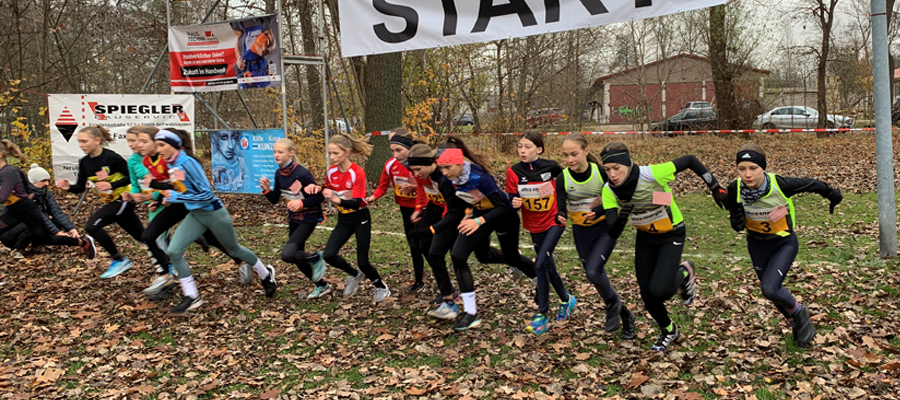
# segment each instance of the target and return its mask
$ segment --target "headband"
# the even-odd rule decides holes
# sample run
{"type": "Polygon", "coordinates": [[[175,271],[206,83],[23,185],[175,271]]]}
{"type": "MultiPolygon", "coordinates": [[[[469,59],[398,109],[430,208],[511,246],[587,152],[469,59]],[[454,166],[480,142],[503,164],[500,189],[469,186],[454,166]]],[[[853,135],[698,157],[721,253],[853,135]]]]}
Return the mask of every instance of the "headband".
{"type": "Polygon", "coordinates": [[[167,130],[161,130],[156,133],[153,140],[162,141],[168,144],[177,149],[180,149],[182,146],[182,141],[177,134],[167,130]]]}
{"type": "Polygon", "coordinates": [[[391,138],[390,137],[389,144],[395,144],[400,145],[408,149],[412,147],[414,145],[414,141],[411,139],[394,134],[391,138]]]}
{"type": "Polygon", "coordinates": [[[436,163],[440,165],[451,165],[455,164],[460,165],[464,164],[464,158],[462,150],[457,148],[449,148],[444,150],[442,154],[437,158],[436,163]]]}
{"type": "Polygon", "coordinates": [[[627,150],[623,151],[608,152],[601,154],[601,160],[603,164],[610,163],[616,163],[620,164],[624,166],[631,166],[632,162],[630,154],[627,150]]]}
{"type": "Polygon", "coordinates": [[[746,161],[752,162],[760,166],[764,171],[767,165],[765,156],[755,151],[751,150],[744,150],[738,152],[736,158],[736,164],[746,161]]]}
{"type": "Polygon", "coordinates": [[[408,157],[406,164],[409,166],[429,166],[435,163],[435,157],[408,157]]]}

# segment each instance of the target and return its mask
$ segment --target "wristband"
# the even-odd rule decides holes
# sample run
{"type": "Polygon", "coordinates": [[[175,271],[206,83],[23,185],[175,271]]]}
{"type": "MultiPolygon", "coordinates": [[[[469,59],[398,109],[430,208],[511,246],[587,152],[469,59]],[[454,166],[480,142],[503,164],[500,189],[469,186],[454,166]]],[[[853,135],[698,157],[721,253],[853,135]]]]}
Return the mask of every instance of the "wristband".
{"type": "Polygon", "coordinates": [[[430,230],[432,234],[436,234],[436,232],[433,226],[429,226],[429,230],[430,230]]]}
{"type": "Polygon", "coordinates": [[[479,218],[475,218],[475,220],[479,227],[483,224],[482,223],[479,218]]]}

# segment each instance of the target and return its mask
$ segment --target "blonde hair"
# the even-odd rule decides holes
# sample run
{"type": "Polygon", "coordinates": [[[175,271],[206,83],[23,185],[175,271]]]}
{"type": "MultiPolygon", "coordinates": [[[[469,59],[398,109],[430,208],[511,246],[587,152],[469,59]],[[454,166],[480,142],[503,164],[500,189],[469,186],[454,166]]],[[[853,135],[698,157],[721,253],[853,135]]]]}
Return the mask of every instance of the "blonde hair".
{"type": "Polygon", "coordinates": [[[137,125],[130,128],[126,131],[126,134],[139,134],[143,133],[149,135],[152,140],[155,135],[159,130],[157,127],[149,126],[137,125]]]}
{"type": "Polygon", "coordinates": [[[79,132],[85,132],[91,135],[92,137],[101,139],[100,144],[105,147],[110,143],[115,141],[109,130],[104,127],[100,125],[94,125],[83,128],[79,132]]]}
{"type": "Polygon", "coordinates": [[[745,151],[753,151],[757,153],[758,153],[764,157],[766,157],[766,154],[762,147],[757,144],[753,143],[748,143],[743,145],[739,148],[738,152],[745,151]]]}
{"type": "Polygon", "coordinates": [[[603,153],[609,152],[612,151],[629,151],[629,150],[626,144],[622,142],[615,141],[610,143],[605,146],[602,152],[603,153]]]}
{"type": "Polygon", "coordinates": [[[27,161],[25,156],[17,145],[11,141],[7,139],[2,139],[0,142],[0,157],[6,158],[7,157],[11,157],[18,158],[20,161],[25,162],[27,161]]]}
{"type": "Polygon", "coordinates": [[[372,147],[364,138],[356,138],[343,134],[339,134],[330,138],[330,144],[334,144],[340,148],[353,154],[364,156],[368,156],[372,152],[372,147]]]}
{"type": "MultiPolygon", "coordinates": [[[[582,150],[586,150],[589,144],[584,134],[569,134],[564,138],[563,142],[569,141],[578,144],[582,150]]],[[[602,165],[600,158],[596,155],[590,152],[589,151],[586,157],[588,161],[594,163],[598,165],[602,165]]]]}
{"type": "Polygon", "coordinates": [[[277,145],[282,145],[286,147],[289,151],[293,152],[292,159],[294,162],[299,163],[299,160],[297,156],[298,149],[295,143],[291,139],[285,138],[281,138],[274,143],[277,145]]]}
{"type": "Polygon", "coordinates": [[[436,156],[436,151],[426,144],[422,143],[413,145],[409,150],[409,154],[408,157],[413,158],[432,158],[436,156]]]}

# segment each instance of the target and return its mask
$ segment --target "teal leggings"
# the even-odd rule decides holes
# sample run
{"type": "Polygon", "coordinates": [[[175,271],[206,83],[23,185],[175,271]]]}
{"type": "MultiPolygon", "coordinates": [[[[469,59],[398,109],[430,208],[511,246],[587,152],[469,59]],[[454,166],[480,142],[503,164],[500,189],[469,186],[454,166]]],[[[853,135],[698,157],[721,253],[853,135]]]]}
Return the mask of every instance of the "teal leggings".
{"type": "Polygon", "coordinates": [[[214,211],[194,210],[190,212],[175,232],[168,247],[167,252],[174,269],[179,278],[186,278],[192,274],[184,255],[187,247],[209,229],[222,245],[226,253],[252,266],[256,264],[258,260],[257,256],[251,251],[238,243],[231,216],[224,207],[214,211]]]}

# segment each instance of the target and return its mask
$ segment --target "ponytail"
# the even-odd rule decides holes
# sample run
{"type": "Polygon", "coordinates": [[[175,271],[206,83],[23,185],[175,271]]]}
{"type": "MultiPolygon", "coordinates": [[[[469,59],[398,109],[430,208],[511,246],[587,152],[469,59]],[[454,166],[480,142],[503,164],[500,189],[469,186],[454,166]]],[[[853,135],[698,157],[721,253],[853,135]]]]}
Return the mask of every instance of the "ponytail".
{"type": "Polygon", "coordinates": [[[334,144],[342,149],[351,153],[363,156],[367,156],[372,152],[372,147],[364,138],[357,138],[344,134],[339,134],[330,138],[330,142],[328,143],[334,144]]]}
{"type": "Polygon", "coordinates": [[[85,132],[89,134],[93,137],[101,139],[100,143],[102,147],[106,147],[115,140],[109,130],[104,127],[100,125],[94,125],[83,128],[80,132],[85,132]]]}
{"type": "Polygon", "coordinates": [[[488,166],[483,157],[471,151],[458,136],[448,136],[446,143],[440,147],[445,148],[457,148],[462,150],[464,156],[474,163],[480,166],[486,173],[491,174],[491,170],[488,166]]]}
{"type": "MultiPolygon", "coordinates": [[[[577,134],[575,135],[567,135],[563,141],[570,141],[575,143],[579,145],[583,151],[588,148],[588,142],[584,134],[577,134]]],[[[587,161],[597,164],[598,166],[602,165],[601,159],[593,153],[589,152],[586,157],[587,161]]]]}
{"type": "Polygon", "coordinates": [[[7,157],[13,157],[19,159],[21,162],[26,163],[27,159],[20,149],[16,144],[11,141],[7,139],[2,139],[0,142],[0,157],[6,158],[7,157]]]}

